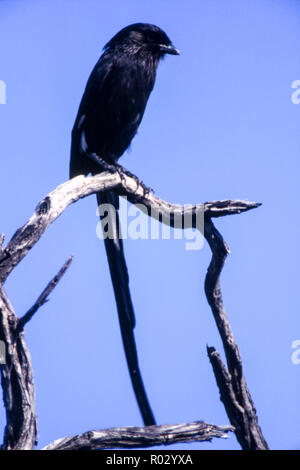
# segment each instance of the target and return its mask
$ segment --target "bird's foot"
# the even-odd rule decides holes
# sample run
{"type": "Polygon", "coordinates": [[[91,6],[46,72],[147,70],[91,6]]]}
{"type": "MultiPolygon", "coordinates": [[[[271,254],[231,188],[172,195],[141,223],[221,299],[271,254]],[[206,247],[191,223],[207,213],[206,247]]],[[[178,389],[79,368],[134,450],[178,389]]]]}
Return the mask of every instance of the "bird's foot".
{"type": "Polygon", "coordinates": [[[142,180],[140,180],[137,176],[130,172],[130,171],[119,164],[116,164],[116,167],[119,174],[122,179],[122,174],[131,178],[134,180],[137,186],[136,191],[136,193],[140,186],[143,189],[144,195],[145,196],[150,193],[154,193],[153,189],[145,185],[142,180]]]}
{"type": "Polygon", "coordinates": [[[142,180],[141,180],[127,169],[119,164],[115,163],[111,164],[95,153],[91,153],[87,155],[104,171],[109,171],[107,172],[113,173],[117,172],[123,184],[125,180],[125,176],[132,178],[135,182],[137,186],[136,193],[140,187],[142,188],[144,193],[144,197],[151,192],[154,193],[153,189],[145,185],[142,180]]]}
{"type": "Polygon", "coordinates": [[[144,197],[148,195],[150,193],[154,193],[154,190],[150,187],[146,186],[142,180],[140,180],[139,183],[142,188],[144,193],[144,197]]]}
{"type": "Polygon", "coordinates": [[[103,171],[107,171],[111,173],[118,173],[119,176],[122,182],[123,185],[125,180],[125,175],[132,176],[127,170],[120,165],[116,163],[109,163],[101,157],[95,153],[92,153],[88,155],[93,161],[97,163],[97,164],[103,171]]]}

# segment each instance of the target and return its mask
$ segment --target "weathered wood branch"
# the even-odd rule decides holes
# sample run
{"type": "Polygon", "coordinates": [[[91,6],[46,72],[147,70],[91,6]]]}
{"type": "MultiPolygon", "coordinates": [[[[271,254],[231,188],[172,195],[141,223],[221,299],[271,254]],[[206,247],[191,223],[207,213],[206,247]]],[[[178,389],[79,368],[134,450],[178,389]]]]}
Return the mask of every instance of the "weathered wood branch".
{"type": "Polygon", "coordinates": [[[2,246],[5,238],[4,234],[1,234],[0,237],[0,256],[2,253],[2,249],[3,251],[2,246]]]}
{"type": "Polygon", "coordinates": [[[229,248],[216,228],[208,216],[205,220],[205,237],[208,242],[212,252],[212,258],[208,270],[205,282],[205,290],[208,302],[212,311],[221,337],[225,353],[227,364],[227,368],[213,346],[207,348],[209,358],[211,362],[216,380],[219,388],[221,399],[224,404],[226,411],[231,423],[235,428],[235,433],[238,440],[244,450],[266,450],[268,447],[261,430],[258,424],[258,420],[253,402],[245,380],[242,364],[238,347],[236,343],[224,308],[220,285],[220,275],[227,256],[229,252],[229,248]]]}
{"type": "Polygon", "coordinates": [[[48,298],[51,293],[56,286],[70,265],[74,257],[70,256],[59,271],[49,283],[40,295],[32,307],[18,320],[17,331],[19,331],[23,329],[26,323],[28,323],[39,308],[43,305],[49,300],[48,298]]]}
{"type": "Polygon", "coordinates": [[[168,445],[185,442],[195,442],[210,441],[214,438],[228,438],[228,432],[234,431],[231,426],[218,426],[200,421],[195,422],[171,425],[157,425],[142,427],[125,427],[113,428],[97,431],[91,431],[71,437],[61,438],[46,446],[43,450],[93,450],[109,448],[127,448],[150,447],[156,445],[168,445]]]}
{"type": "Polygon", "coordinates": [[[214,201],[203,204],[182,206],[177,204],[171,204],[150,193],[145,194],[143,188],[137,185],[136,180],[126,175],[121,178],[118,173],[109,173],[105,172],[92,177],[79,176],[62,184],[44,198],[38,205],[34,213],[29,220],[23,227],[19,228],[0,254],[0,283],[4,284],[7,277],[10,273],[25,256],[51,224],[59,217],[70,204],[97,192],[115,188],[121,194],[126,195],[129,201],[134,203],[139,202],[149,215],[171,226],[182,226],[181,221],[184,216],[184,227],[197,227],[197,220],[203,219],[203,213],[213,217],[218,217],[243,212],[258,207],[258,203],[238,200],[214,201]]]}
{"type": "MultiPolygon", "coordinates": [[[[239,354],[223,306],[219,281],[219,277],[228,252],[228,247],[212,223],[211,218],[237,214],[257,207],[261,204],[244,200],[213,201],[192,206],[172,204],[162,200],[151,193],[145,193],[142,187],[137,185],[136,180],[127,175],[122,177],[117,173],[104,173],[91,177],[79,176],[59,186],[42,200],[27,223],[17,231],[3,249],[4,236],[0,236],[0,287],[10,273],[27,254],[47,229],[63,212],[70,204],[97,192],[112,189],[127,197],[130,202],[142,204],[145,212],[150,216],[173,227],[193,227],[201,230],[203,226],[197,223],[197,216],[205,220],[204,235],[210,245],[213,255],[206,279],[205,288],[207,297],[213,312],[222,338],[228,366],[228,370],[213,348],[207,348],[224,404],[230,420],[236,430],[237,437],[243,448],[268,448],[258,426],[255,409],[245,382],[239,354]]],[[[6,344],[6,364],[1,366],[7,422],[4,435],[3,449],[32,449],[35,444],[37,432],[34,393],[30,356],[23,337],[23,327],[42,304],[58,281],[66,268],[65,265],[59,274],[49,284],[29,311],[19,320],[15,314],[1,286],[0,293],[0,339],[6,344]]],[[[143,447],[161,444],[197,440],[209,440],[213,437],[225,437],[225,433],[234,429],[230,426],[222,427],[198,422],[169,426],[150,426],[143,428],[119,428],[90,432],[77,436],[60,439],[49,445],[46,449],[90,449],[114,447],[143,447]]]]}
{"type": "Polygon", "coordinates": [[[4,437],[2,449],[7,450],[26,450],[33,449],[36,443],[37,431],[37,420],[35,408],[35,395],[30,354],[27,348],[24,338],[23,331],[17,331],[18,319],[2,287],[0,285],[0,340],[4,342],[5,346],[5,364],[1,364],[1,381],[3,392],[3,397],[6,414],[6,424],[4,432],[4,437]]]}
{"type": "Polygon", "coordinates": [[[2,449],[9,450],[26,450],[33,449],[36,444],[37,434],[37,418],[35,408],[35,398],[32,368],[30,355],[24,339],[23,329],[26,323],[29,322],[38,309],[47,301],[49,296],[60,280],[72,261],[71,256],[52,280],[48,284],[35,303],[27,313],[20,318],[17,317],[11,305],[3,288],[0,285],[0,339],[5,345],[5,359],[4,364],[1,364],[1,379],[4,403],[6,411],[6,424],[2,449]]]}

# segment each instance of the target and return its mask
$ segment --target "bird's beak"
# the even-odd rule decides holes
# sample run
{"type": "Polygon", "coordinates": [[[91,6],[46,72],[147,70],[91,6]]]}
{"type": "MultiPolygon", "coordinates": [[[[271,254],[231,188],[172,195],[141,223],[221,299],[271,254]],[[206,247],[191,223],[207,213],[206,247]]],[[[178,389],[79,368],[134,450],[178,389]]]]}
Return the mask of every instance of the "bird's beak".
{"type": "Polygon", "coordinates": [[[160,44],[159,47],[161,51],[162,52],[166,54],[176,55],[180,55],[180,53],[178,49],[177,49],[172,45],[168,45],[160,44]]]}

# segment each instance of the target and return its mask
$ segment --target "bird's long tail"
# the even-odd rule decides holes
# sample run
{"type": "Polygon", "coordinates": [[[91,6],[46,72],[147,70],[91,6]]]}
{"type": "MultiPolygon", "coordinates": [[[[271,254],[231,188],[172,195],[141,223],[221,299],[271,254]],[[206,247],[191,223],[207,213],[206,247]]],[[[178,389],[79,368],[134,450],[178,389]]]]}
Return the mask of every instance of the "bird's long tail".
{"type": "Polygon", "coordinates": [[[152,425],[156,423],[146,394],[139,368],[137,353],[134,335],[135,317],[129,287],[129,278],[124,253],[123,242],[120,233],[120,224],[118,212],[119,206],[119,196],[115,193],[111,191],[97,193],[97,200],[100,218],[102,221],[102,229],[104,233],[104,238],[105,246],[113,287],[118,313],[122,339],[130,375],[135,394],[142,417],[145,425],[152,425]],[[103,206],[100,212],[100,205],[104,204],[107,206],[103,206]]]}

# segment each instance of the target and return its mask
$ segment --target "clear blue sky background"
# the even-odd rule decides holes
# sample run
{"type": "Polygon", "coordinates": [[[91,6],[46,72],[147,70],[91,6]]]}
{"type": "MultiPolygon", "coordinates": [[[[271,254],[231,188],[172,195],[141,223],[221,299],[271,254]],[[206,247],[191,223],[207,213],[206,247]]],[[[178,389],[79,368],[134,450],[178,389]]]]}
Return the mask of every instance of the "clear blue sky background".
{"type": "MultiPolygon", "coordinates": [[[[49,192],[68,178],[70,132],[87,79],[105,44],[119,29],[132,22],[150,22],[162,27],[181,51],[181,57],[169,56],[159,67],[156,84],[139,131],[122,163],[139,176],[164,199],[180,203],[199,203],[213,199],[243,198],[263,202],[262,207],[248,213],[218,220],[216,225],[232,248],[222,276],[222,285],[226,309],[243,359],[246,377],[266,440],[273,449],[300,449],[299,365],[293,365],[291,343],[300,338],[299,311],[299,198],[300,106],[292,103],[292,82],[300,78],[300,2],[295,0],[191,0],[137,1],[55,0],[0,0],[0,77],[7,85],[7,103],[0,106],[1,183],[0,188],[0,229],[8,239],[31,215],[38,202],[49,192]]],[[[26,337],[32,356],[36,388],[40,448],[58,437],[106,427],[142,424],[129,379],[122,347],[112,289],[103,244],[96,236],[96,197],[90,197],[71,206],[51,227],[7,281],[5,287],[18,315],[23,315],[68,256],[74,254],[73,264],[47,303],[26,328],[26,337]]],[[[136,335],[142,372],[153,410],[159,423],[177,423],[200,419],[219,424],[228,423],[206,352],[206,345],[213,345],[223,354],[220,339],[204,294],[203,283],[210,256],[208,245],[199,251],[185,251],[184,240],[128,240],[125,245],[137,320],[136,335]]],[[[181,449],[239,449],[233,434],[228,441],[176,446],[181,449]]]]}

